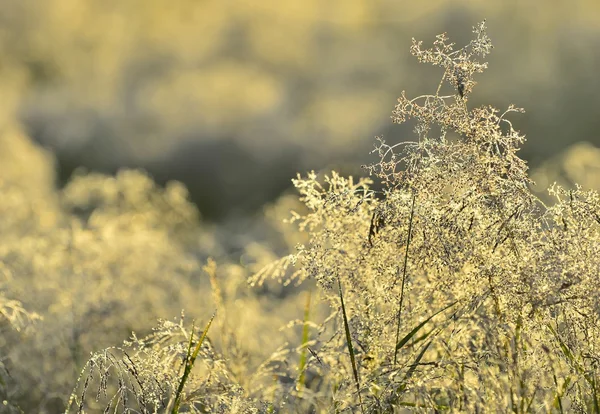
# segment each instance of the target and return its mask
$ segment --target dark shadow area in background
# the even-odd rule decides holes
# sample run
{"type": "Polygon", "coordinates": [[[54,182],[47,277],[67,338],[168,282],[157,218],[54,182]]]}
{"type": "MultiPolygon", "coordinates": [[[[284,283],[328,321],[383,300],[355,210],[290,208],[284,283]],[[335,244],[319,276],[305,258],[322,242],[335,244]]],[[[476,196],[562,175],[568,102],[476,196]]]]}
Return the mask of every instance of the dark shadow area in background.
{"type": "MultiPolygon", "coordinates": [[[[201,213],[203,220],[214,221],[221,221],[233,216],[251,214],[264,206],[265,202],[272,201],[292,186],[291,179],[295,177],[299,167],[298,154],[288,152],[266,162],[262,162],[253,158],[233,141],[221,139],[207,142],[192,141],[183,144],[162,160],[142,164],[109,162],[104,152],[101,160],[93,158],[99,154],[86,147],[93,146],[93,140],[88,141],[88,145],[81,148],[79,153],[69,153],[54,151],[57,162],[59,187],[63,187],[77,169],[84,168],[89,171],[113,175],[121,169],[129,168],[145,170],[157,184],[163,186],[168,182],[174,180],[184,183],[188,189],[191,201],[196,204],[201,213]]],[[[43,141],[31,130],[35,142],[42,145],[43,141]]]]}
{"type": "MultiPolygon", "coordinates": [[[[252,214],[292,187],[291,179],[312,169],[327,171],[334,169],[345,175],[366,176],[367,172],[360,169],[360,165],[375,161],[375,156],[368,153],[373,147],[374,135],[381,135],[390,143],[416,139],[409,124],[401,127],[390,122],[387,113],[382,116],[387,119],[373,132],[362,137],[364,141],[354,147],[343,156],[322,153],[303,147],[280,146],[282,152],[276,156],[260,158],[237,143],[236,137],[207,139],[201,131],[191,132],[182,143],[159,161],[136,163],[118,153],[113,144],[117,139],[125,139],[114,126],[115,122],[92,109],[86,112],[71,111],[64,115],[51,115],[43,105],[40,111],[25,110],[21,119],[33,139],[41,145],[61,142],[61,130],[52,130],[52,124],[82,122],[92,126],[83,130],[89,135],[79,147],[59,148],[50,144],[57,159],[59,186],[64,185],[78,167],[111,175],[123,168],[140,168],[147,171],[160,186],[171,180],[181,181],[189,190],[191,199],[198,207],[205,220],[222,221],[231,216],[252,214]]],[[[519,154],[533,168],[578,141],[587,141],[600,147],[598,107],[600,79],[596,74],[600,63],[600,40],[596,31],[563,27],[564,35],[552,46],[558,50],[550,55],[554,82],[537,81],[541,75],[527,69],[533,62],[527,57],[534,49],[535,42],[523,32],[524,21],[508,14],[489,19],[490,35],[496,47],[489,57],[490,67],[485,73],[476,75],[477,85],[469,102],[470,107],[491,104],[502,112],[511,103],[526,110],[525,114],[512,114],[510,118],[515,128],[526,135],[527,140],[519,154]],[[512,31],[501,24],[514,19],[516,29],[512,31]]],[[[439,80],[440,68],[424,68],[408,53],[409,41],[398,41],[394,35],[391,48],[394,59],[406,59],[408,73],[398,73],[398,85],[391,86],[390,96],[399,96],[403,88],[409,97],[422,93],[432,93],[439,80]]],[[[447,30],[458,45],[467,44],[471,35],[470,26],[482,18],[466,8],[453,7],[440,12],[444,17],[434,24],[426,25],[411,24],[409,32],[429,45],[435,34],[447,30]]],[[[306,94],[323,86],[316,80],[293,93],[294,108],[306,94]]],[[[145,118],[139,124],[130,119],[132,129],[142,135],[155,127],[154,120],[145,118]]],[[[389,115],[395,102],[390,100],[389,115]]],[[[372,77],[381,74],[373,71],[372,77]]]]}
{"type": "Polygon", "coordinates": [[[202,142],[190,140],[174,150],[170,156],[160,162],[150,163],[144,167],[155,179],[161,185],[171,180],[181,181],[187,186],[192,200],[198,207],[205,219],[218,220],[233,216],[244,215],[262,208],[266,202],[273,200],[291,186],[291,179],[296,175],[296,167],[299,163],[297,156],[288,151],[270,159],[266,162],[262,162],[243,150],[233,140],[221,140],[202,142]]]}

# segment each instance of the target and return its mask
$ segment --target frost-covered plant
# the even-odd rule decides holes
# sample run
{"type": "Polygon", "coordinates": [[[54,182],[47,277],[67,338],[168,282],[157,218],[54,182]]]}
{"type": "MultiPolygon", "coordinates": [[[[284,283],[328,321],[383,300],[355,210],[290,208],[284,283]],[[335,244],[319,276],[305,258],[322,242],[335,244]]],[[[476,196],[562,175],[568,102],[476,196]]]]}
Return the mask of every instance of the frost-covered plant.
{"type": "Polygon", "coordinates": [[[345,178],[334,172],[321,180],[314,172],[293,181],[310,213],[292,215],[300,230],[309,234],[309,242],[252,281],[257,283],[274,273],[278,278],[289,264],[296,263],[295,279],[315,279],[333,311],[315,342],[308,368],[322,379],[321,387],[332,390],[325,398],[332,408],[384,413],[401,406],[424,411],[447,409],[464,412],[514,412],[561,411],[598,412],[598,383],[600,292],[600,198],[592,191],[552,189],[557,204],[549,208],[531,193],[526,163],[516,154],[524,139],[506,116],[523,111],[511,105],[503,112],[490,106],[468,107],[476,75],[488,66],[479,60],[492,51],[484,22],[474,27],[475,39],[459,50],[442,33],[428,50],[414,39],[411,52],[421,62],[441,67],[443,74],[435,92],[410,99],[403,92],[391,117],[396,124],[413,119],[418,140],[391,144],[379,138],[375,150],[380,160],[365,168],[383,189],[375,192],[372,179],[345,178]]]}
{"type": "MultiPolygon", "coordinates": [[[[34,323],[42,318],[37,313],[26,310],[20,301],[13,299],[9,299],[0,291],[0,333],[2,337],[0,348],[3,354],[13,343],[14,338],[22,334],[27,334],[27,331],[34,329],[34,323]]],[[[3,405],[2,412],[11,413],[18,413],[22,411],[18,405],[13,403],[14,395],[14,386],[11,375],[4,362],[6,355],[2,355],[0,362],[0,397],[3,405]]]]}
{"type": "Polygon", "coordinates": [[[170,413],[187,412],[201,413],[206,412],[224,413],[237,412],[241,413],[258,412],[257,403],[247,396],[242,388],[233,378],[228,366],[207,338],[210,321],[200,336],[196,335],[193,325],[189,331],[185,326],[183,315],[178,323],[162,321],[153,333],[141,339],[135,335],[121,347],[108,348],[93,354],[82,373],[78,386],[72,395],[67,410],[73,409],[80,414],[91,409],[118,412],[170,413]],[[201,375],[191,374],[194,367],[201,375]],[[196,358],[201,361],[195,363],[196,358]]]}
{"type": "MultiPolygon", "coordinates": [[[[293,212],[290,220],[307,239],[291,254],[273,262],[249,279],[251,286],[262,285],[269,277],[285,285],[313,281],[319,299],[328,306],[324,314],[313,312],[308,299],[303,320],[291,321],[289,326],[302,326],[302,338],[296,349],[282,348],[257,369],[258,378],[243,370],[245,356],[236,350],[235,327],[219,321],[220,349],[215,350],[210,333],[185,386],[186,410],[202,412],[402,412],[600,412],[598,373],[600,337],[600,196],[594,191],[550,189],[557,202],[548,207],[531,192],[526,163],[517,156],[525,137],[515,130],[508,116],[522,111],[512,105],[502,112],[490,106],[469,107],[469,99],[475,85],[474,76],[488,67],[482,60],[492,48],[484,22],[474,27],[475,39],[459,50],[445,35],[439,35],[429,50],[415,40],[410,52],[422,62],[438,66],[444,71],[435,92],[410,99],[403,92],[391,117],[396,124],[414,120],[417,140],[390,144],[379,137],[374,150],[379,160],[365,167],[371,177],[356,180],[334,172],[323,177],[313,172],[293,180],[305,207],[303,212],[293,212]]],[[[76,398],[81,412],[89,398],[89,380],[99,368],[98,391],[108,390],[110,377],[115,389],[104,406],[117,411],[125,397],[133,397],[138,411],[153,412],[170,406],[177,384],[183,384],[181,362],[188,361],[193,341],[182,323],[161,327],[154,336],[131,342],[124,348],[96,353],[88,363],[76,398]]],[[[213,264],[204,268],[210,277],[217,306],[222,302],[213,264]]]]}
{"type": "Polygon", "coordinates": [[[208,335],[214,316],[200,333],[185,327],[183,315],[178,322],[162,321],[153,333],[143,338],[138,338],[135,334],[120,347],[110,347],[92,354],[84,368],[69,401],[67,412],[85,413],[91,410],[104,410],[113,412],[170,413],[188,412],[199,413],[255,413],[273,411],[273,401],[276,397],[278,385],[273,379],[286,374],[285,363],[289,351],[284,346],[275,352],[247,376],[241,378],[235,368],[236,363],[231,346],[221,352],[215,346],[208,335]],[[269,402],[260,398],[269,395],[269,402]]]}
{"type": "Polygon", "coordinates": [[[31,154],[24,150],[19,153],[22,158],[30,155],[24,168],[14,161],[1,163],[0,198],[0,282],[4,296],[0,295],[0,326],[7,326],[0,339],[0,395],[6,403],[0,411],[12,404],[25,412],[52,413],[64,411],[75,382],[91,353],[118,344],[135,329],[141,339],[149,334],[157,318],[177,316],[183,308],[198,321],[207,320],[215,309],[215,300],[207,293],[212,285],[201,265],[209,254],[221,262],[216,278],[221,285],[219,324],[226,308],[229,322],[236,327],[236,336],[227,335],[227,347],[220,347],[221,338],[210,337],[219,351],[225,348],[229,366],[246,390],[245,382],[267,357],[287,340],[283,335],[275,340],[253,334],[267,326],[282,325],[295,316],[294,299],[269,305],[274,311],[271,315],[258,318],[264,309],[254,292],[247,292],[245,281],[249,273],[240,264],[227,259],[234,242],[227,242],[227,230],[222,227],[217,229],[199,219],[196,207],[189,201],[186,189],[180,184],[171,182],[162,189],[144,172],[124,170],[113,176],[94,173],[78,173],[61,189],[54,188],[50,161],[35,156],[40,150],[30,145],[31,154]],[[43,317],[28,329],[23,325],[38,314],[43,317]]]}

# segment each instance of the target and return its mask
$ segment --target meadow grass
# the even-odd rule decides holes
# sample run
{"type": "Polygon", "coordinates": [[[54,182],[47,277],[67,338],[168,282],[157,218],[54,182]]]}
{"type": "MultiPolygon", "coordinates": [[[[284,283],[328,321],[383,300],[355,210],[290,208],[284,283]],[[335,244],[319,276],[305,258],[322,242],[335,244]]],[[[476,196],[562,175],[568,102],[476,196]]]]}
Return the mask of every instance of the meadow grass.
{"type": "MultiPolygon", "coordinates": [[[[331,312],[315,322],[314,336],[308,337],[309,301],[304,312],[297,373],[286,361],[293,355],[282,350],[265,365],[275,380],[273,387],[258,387],[254,393],[239,388],[216,399],[206,381],[216,376],[218,387],[234,390],[236,383],[226,368],[226,362],[194,373],[198,381],[186,383],[193,373],[186,368],[174,400],[189,412],[515,412],[599,412],[597,378],[600,253],[600,204],[597,192],[551,188],[557,202],[549,208],[532,194],[526,164],[516,153],[525,140],[506,115],[523,111],[511,105],[503,113],[490,106],[469,108],[469,98],[476,84],[474,77],[488,67],[482,60],[492,49],[483,22],[474,28],[474,40],[459,50],[444,34],[438,36],[429,50],[414,39],[410,52],[421,62],[440,67],[443,75],[434,93],[408,99],[403,91],[391,118],[398,124],[413,118],[418,140],[389,144],[379,137],[374,151],[380,160],[365,167],[382,189],[372,190],[373,180],[345,178],[334,172],[321,178],[315,172],[293,180],[307,211],[293,214],[289,221],[309,238],[296,252],[267,266],[250,279],[251,285],[262,285],[270,276],[281,283],[314,281],[331,312]],[[297,270],[290,276],[290,265],[297,270]]],[[[213,364],[210,354],[200,354],[208,365],[213,364]]],[[[189,365],[192,335],[184,361],[189,365]]],[[[199,356],[201,340],[192,355],[199,356]]],[[[164,401],[173,390],[165,389],[164,401]]]]}
{"type": "MultiPolygon", "coordinates": [[[[414,412],[516,413],[559,412],[600,413],[598,375],[600,336],[600,198],[597,192],[555,187],[548,189],[555,202],[548,206],[533,194],[526,164],[517,154],[525,139],[507,117],[522,110],[511,105],[503,112],[489,106],[471,107],[469,101],[492,47],[484,22],[473,27],[474,40],[459,49],[443,34],[437,36],[430,49],[413,39],[411,52],[420,62],[440,67],[441,77],[433,92],[409,99],[403,91],[391,117],[396,124],[413,120],[416,140],[389,144],[378,136],[375,147],[376,161],[364,168],[369,177],[356,179],[335,173],[299,175],[293,182],[300,195],[299,202],[282,199],[282,206],[293,206],[282,239],[297,242],[292,253],[278,257],[263,245],[248,243],[243,260],[260,258],[252,273],[224,259],[200,265],[202,243],[216,245],[194,224],[197,220],[181,186],[158,190],[149,179],[129,172],[113,179],[91,174],[74,179],[55,208],[66,205],[79,217],[58,215],[70,232],[59,235],[69,241],[70,255],[61,257],[41,229],[35,240],[23,240],[49,252],[59,270],[78,276],[53,288],[52,292],[80,292],[81,298],[53,308],[86,322],[120,319],[103,327],[110,339],[138,323],[144,310],[170,312],[180,303],[197,303],[193,316],[206,318],[199,338],[183,314],[177,320],[161,320],[157,327],[141,336],[134,333],[120,346],[105,346],[84,327],[74,323],[64,333],[71,346],[56,357],[80,371],[65,412],[182,413],[311,413],[332,412],[391,413],[414,412]],[[145,299],[131,310],[116,296],[124,289],[145,299]],[[127,248],[111,246],[115,234],[138,237],[127,248]],[[86,362],[82,362],[81,349],[97,349],[86,362]],[[115,277],[97,270],[121,266],[115,277]],[[198,288],[200,274],[206,289],[198,288]]],[[[0,311],[15,329],[32,326],[38,342],[49,341],[57,332],[36,323],[39,317],[1,296],[0,311]]],[[[26,406],[27,391],[10,399],[10,387],[3,380],[0,389],[14,413],[26,406]]],[[[15,269],[24,271],[37,264],[15,259],[15,269]]],[[[34,377],[35,365],[26,365],[19,378],[34,377]]],[[[26,351],[10,353],[26,364],[26,351]]],[[[52,412],[48,403],[37,411],[52,412]]]]}

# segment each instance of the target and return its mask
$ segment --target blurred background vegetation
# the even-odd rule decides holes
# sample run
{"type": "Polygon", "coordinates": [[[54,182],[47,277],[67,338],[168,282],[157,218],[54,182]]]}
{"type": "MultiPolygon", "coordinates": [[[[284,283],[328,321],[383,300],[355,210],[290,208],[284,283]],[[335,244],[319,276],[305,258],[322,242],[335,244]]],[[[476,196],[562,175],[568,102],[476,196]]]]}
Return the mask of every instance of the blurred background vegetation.
{"type": "MultiPolygon", "coordinates": [[[[501,2],[437,0],[419,3],[382,0],[290,0],[273,5],[272,1],[208,0],[117,0],[100,1],[60,0],[2,0],[0,18],[0,128],[3,146],[15,146],[15,139],[32,140],[51,150],[57,171],[56,184],[63,185],[78,167],[112,174],[122,167],[144,168],[161,184],[174,179],[184,182],[205,219],[221,219],[254,211],[289,187],[291,177],[298,171],[333,167],[349,173],[360,173],[358,166],[368,160],[374,135],[383,135],[389,142],[409,138],[410,131],[392,128],[389,116],[402,88],[410,95],[429,92],[440,73],[419,68],[409,54],[410,38],[428,39],[445,30],[460,44],[469,40],[471,26],[486,17],[496,49],[490,57],[490,69],[481,77],[469,104],[492,104],[502,109],[512,102],[528,111],[513,122],[529,140],[521,154],[535,167],[561,164],[556,156],[580,140],[600,147],[600,93],[600,2],[589,0],[543,2],[515,0],[501,2]]],[[[595,148],[583,145],[577,148],[589,159],[595,148]]],[[[553,179],[537,175],[542,184],[553,179]]],[[[580,180],[591,178],[588,169],[580,180]]]]}

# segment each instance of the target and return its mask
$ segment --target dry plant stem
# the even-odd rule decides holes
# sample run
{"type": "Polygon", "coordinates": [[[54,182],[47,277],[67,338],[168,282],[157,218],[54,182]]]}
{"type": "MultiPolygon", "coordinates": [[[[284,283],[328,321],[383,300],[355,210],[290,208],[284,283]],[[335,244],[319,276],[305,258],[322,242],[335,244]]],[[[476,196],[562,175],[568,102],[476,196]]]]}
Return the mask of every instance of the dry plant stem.
{"type": "MultiPolygon", "coordinates": [[[[411,238],[415,204],[416,194],[413,194],[411,210],[409,221],[409,226],[407,238],[407,241],[404,258],[402,279],[400,299],[398,308],[397,321],[396,338],[395,343],[398,344],[400,331],[402,306],[403,306],[404,292],[408,259],[408,254],[411,238]]],[[[397,356],[398,348],[395,348],[394,353],[394,367],[397,363],[397,356]]]]}

